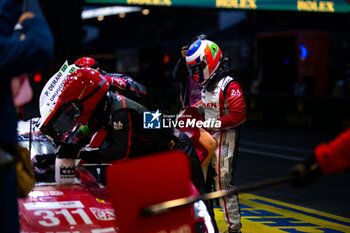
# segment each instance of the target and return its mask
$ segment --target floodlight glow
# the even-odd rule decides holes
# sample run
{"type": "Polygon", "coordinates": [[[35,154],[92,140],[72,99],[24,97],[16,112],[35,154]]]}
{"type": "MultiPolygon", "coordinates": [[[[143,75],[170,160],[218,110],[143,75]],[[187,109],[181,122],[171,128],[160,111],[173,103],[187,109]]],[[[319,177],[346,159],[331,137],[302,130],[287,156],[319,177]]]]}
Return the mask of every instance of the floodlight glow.
{"type": "Polygon", "coordinates": [[[127,7],[117,6],[114,6],[110,7],[105,7],[93,9],[85,10],[83,10],[81,15],[82,19],[97,18],[98,16],[102,16],[117,15],[123,13],[137,12],[142,10],[142,8],[140,7],[127,7]]]}

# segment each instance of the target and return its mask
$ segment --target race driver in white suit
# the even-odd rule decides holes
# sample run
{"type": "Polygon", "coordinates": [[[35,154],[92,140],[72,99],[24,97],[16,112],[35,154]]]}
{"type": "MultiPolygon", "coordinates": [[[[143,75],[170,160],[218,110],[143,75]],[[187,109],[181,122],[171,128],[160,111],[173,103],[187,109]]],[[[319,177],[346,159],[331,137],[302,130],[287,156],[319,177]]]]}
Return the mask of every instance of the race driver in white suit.
{"type": "MultiPolygon", "coordinates": [[[[221,50],[217,44],[204,38],[196,41],[191,44],[186,55],[186,63],[191,76],[202,88],[202,95],[201,99],[195,106],[203,112],[205,120],[217,120],[221,122],[221,127],[214,128],[209,129],[217,142],[218,146],[211,160],[211,164],[215,171],[214,179],[215,183],[215,187],[217,191],[231,189],[233,188],[235,163],[237,155],[239,139],[239,125],[244,122],[246,113],[245,102],[242,89],[237,79],[233,74],[233,70],[229,66],[229,58],[223,54],[221,50]]],[[[232,195],[220,199],[220,205],[225,214],[225,220],[227,223],[227,232],[232,232],[239,233],[241,229],[241,217],[238,199],[237,195],[232,195]]]]}

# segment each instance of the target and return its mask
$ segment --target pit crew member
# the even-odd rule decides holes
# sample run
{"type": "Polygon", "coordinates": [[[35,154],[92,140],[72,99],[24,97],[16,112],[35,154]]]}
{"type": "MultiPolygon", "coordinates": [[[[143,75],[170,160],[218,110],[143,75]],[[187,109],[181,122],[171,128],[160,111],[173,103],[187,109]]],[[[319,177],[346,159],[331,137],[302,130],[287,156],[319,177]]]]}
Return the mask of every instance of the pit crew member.
{"type": "MultiPolygon", "coordinates": [[[[189,156],[192,173],[192,180],[194,184],[200,192],[204,192],[204,180],[199,160],[194,147],[189,138],[184,134],[173,128],[147,129],[143,129],[143,113],[148,111],[143,106],[121,95],[115,95],[109,88],[109,84],[105,78],[96,70],[89,68],[82,68],[75,71],[67,77],[56,105],[54,109],[41,128],[42,132],[52,137],[56,141],[67,141],[66,137],[73,135],[75,130],[78,130],[81,125],[87,126],[97,132],[97,135],[105,135],[102,139],[103,143],[99,148],[85,147],[80,150],[78,157],[87,162],[120,161],[133,157],[155,152],[173,150],[177,149],[185,152],[189,156]]],[[[159,117],[159,111],[154,117],[159,117]]]]}
{"type": "Polygon", "coordinates": [[[347,130],[343,132],[330,142],[326,143],[322,143],[317,146],[314,151],[313,154],[303,161],[303,162],[296,165],[290,170],[290,174],[292,174],[294,178],[290,183],[295,187],[302,187],[306,185],[311,184],[315,182],[323,175],[328,175],[338,173],[350,168],[350,127],[347,130]]]}

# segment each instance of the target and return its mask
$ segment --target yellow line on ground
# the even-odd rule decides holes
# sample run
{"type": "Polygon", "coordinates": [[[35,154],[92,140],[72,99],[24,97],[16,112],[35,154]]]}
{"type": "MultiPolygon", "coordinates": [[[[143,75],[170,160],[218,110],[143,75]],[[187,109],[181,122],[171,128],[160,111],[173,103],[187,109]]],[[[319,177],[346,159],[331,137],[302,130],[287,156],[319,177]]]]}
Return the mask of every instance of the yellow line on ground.
{"type": "MultiPolygon", "coordinates": [[[[239,194],[242,217],[242,233],[283,233],[287,232],[292,233],[325,233],[323,232],[329,233],[350,232],[350,219],[343,217],[330,214],[283,202],[247,193],[239,194]]],[[[215,216],[220,232],[224,232],[226,228],[226,223],[224,219],[224,214],[220,208],[214,208],[215,216]]]]}

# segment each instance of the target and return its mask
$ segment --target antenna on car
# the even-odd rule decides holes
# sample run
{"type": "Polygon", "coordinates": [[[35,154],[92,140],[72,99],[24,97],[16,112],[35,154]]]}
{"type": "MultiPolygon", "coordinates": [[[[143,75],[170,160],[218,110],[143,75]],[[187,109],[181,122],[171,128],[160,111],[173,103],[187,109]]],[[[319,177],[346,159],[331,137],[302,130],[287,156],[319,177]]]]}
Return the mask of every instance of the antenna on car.
{"type": "Polygon", "coordinates": [[[32,140],[32,117],[30,117],[30,126],[29,130],[30,128],[29,137],[29,154],[31,155],[32,140]]]}

